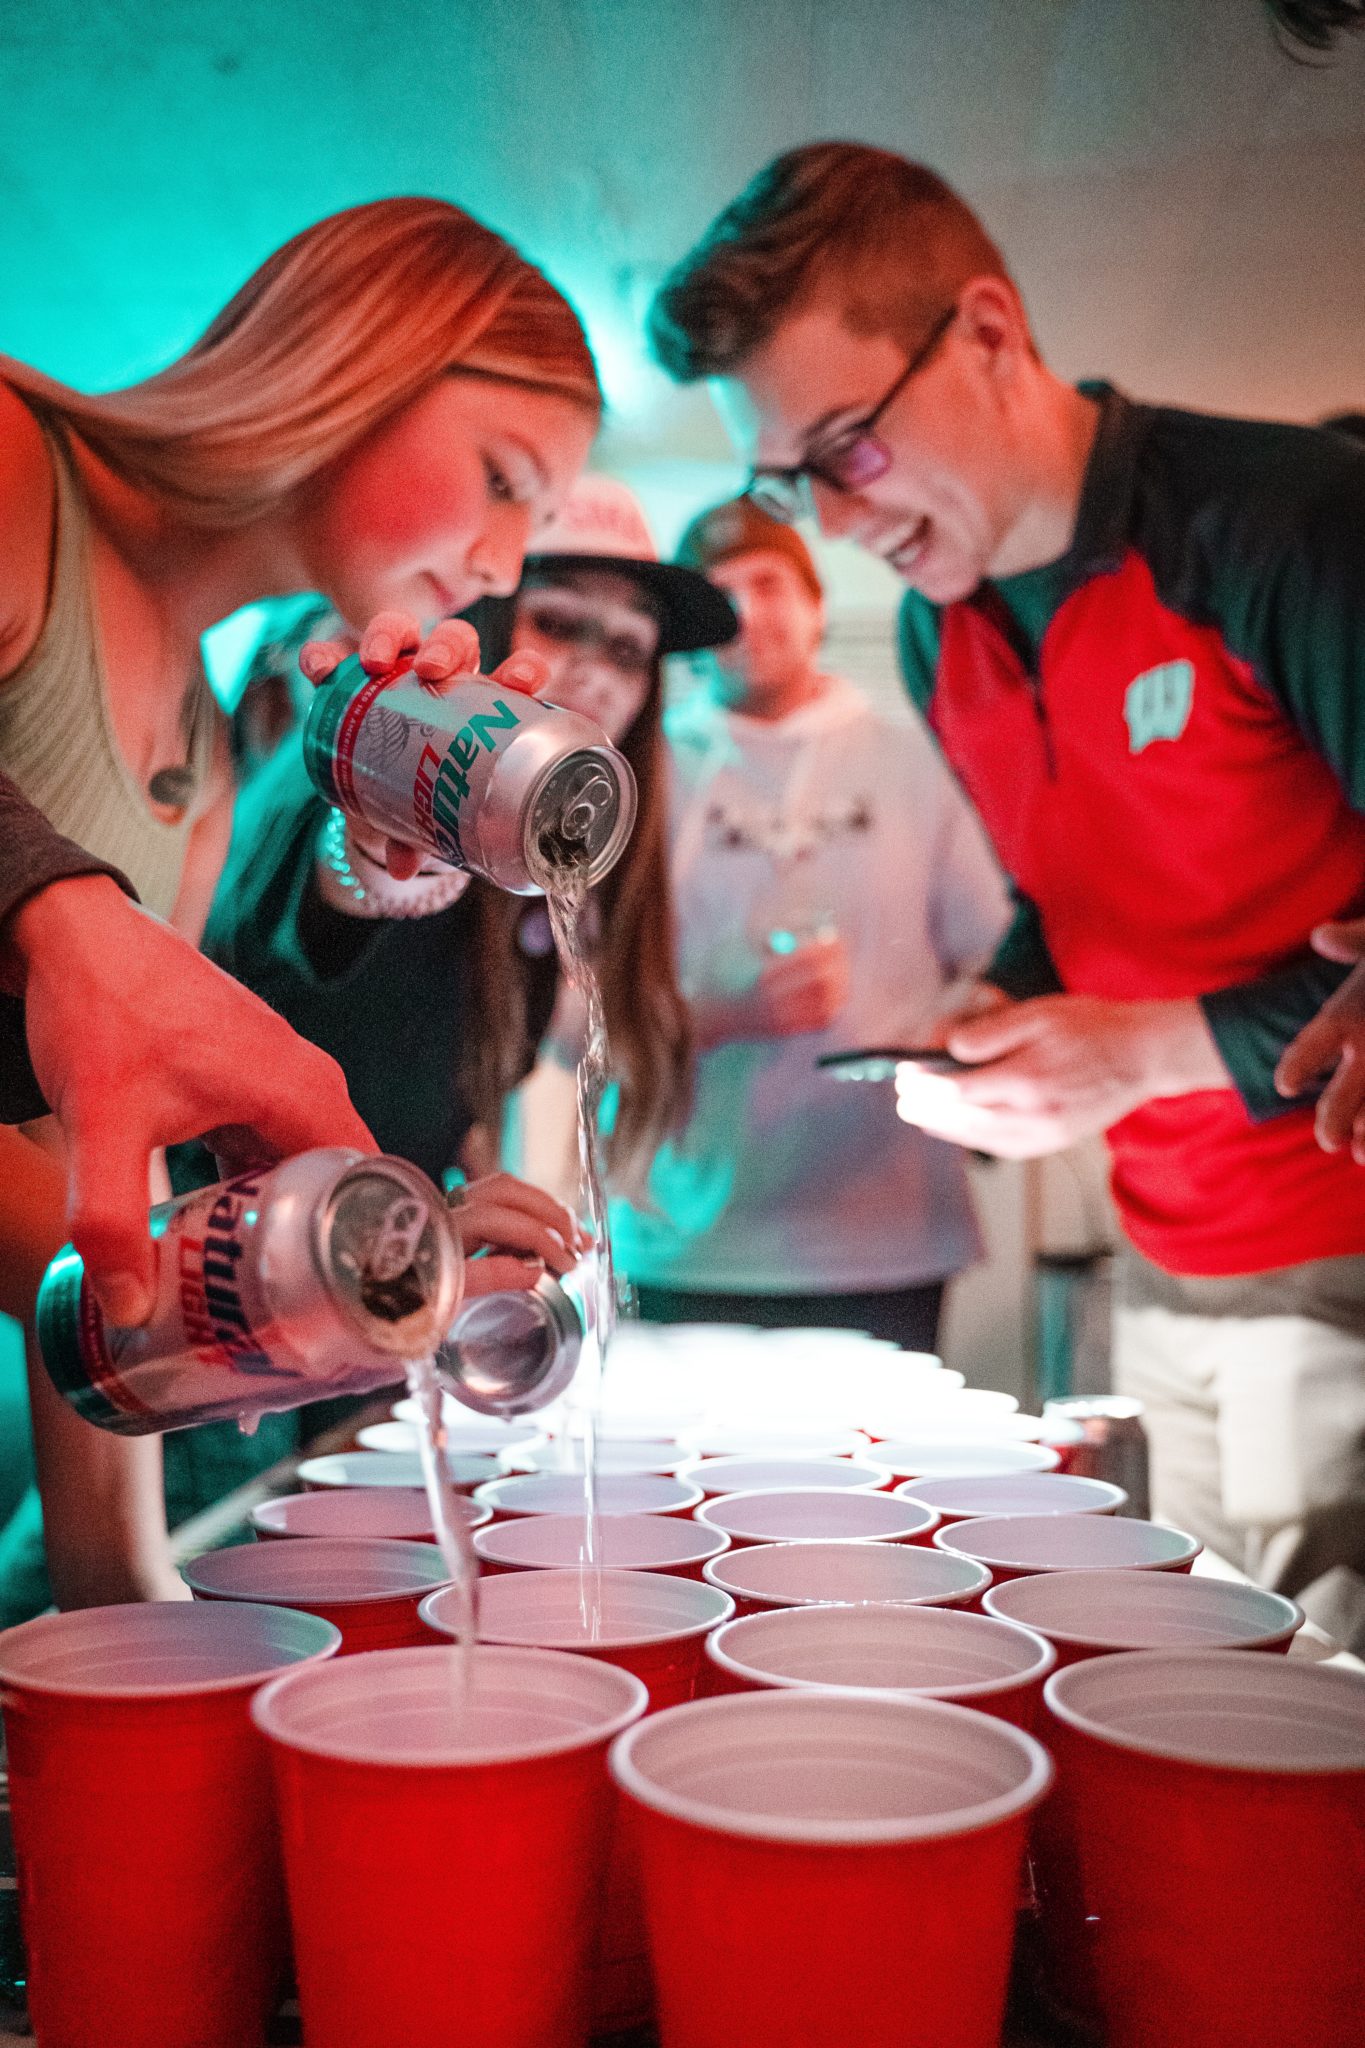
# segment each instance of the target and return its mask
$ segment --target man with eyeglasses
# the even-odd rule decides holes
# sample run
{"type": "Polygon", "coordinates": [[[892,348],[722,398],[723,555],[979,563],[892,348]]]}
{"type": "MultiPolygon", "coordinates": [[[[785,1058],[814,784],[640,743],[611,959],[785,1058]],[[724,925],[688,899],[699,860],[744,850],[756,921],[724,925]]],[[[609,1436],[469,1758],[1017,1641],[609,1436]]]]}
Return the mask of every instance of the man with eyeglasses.
{"type": "Polygon", "coordinates": [[[1339,1634],[1365,1640],[1365,1175],[1314,1143],[1312,1102],[1277,1092],[1276,1060],[1345,973],[1308,949],[1313,927],[1365,908],[1365,462],[1326,433],[1138,406],[1104,383],[1073,388],[1043,362],[1004,260],[976,217],[937,175],[886,151],[832,142],[790,152],[763,171],[667,279],[651,315],[656,353],[676,378],[710,377],[766,504],[875,551],[912,586],[902,611],[902,660],[910,690],[983,818],[1018,895],[1017,917],[969,1008],[941,1026],[951,1052],[976,1070],[956,1077],[902,1069],[900,1114],[924,1128],[1003,1156],[1035,1156],[1104,1130],[1127,1238],[1115,1339],[1117,1379],[1148,1402],[1159,1510],[1314,1607],[1339,1634]]]}
{"type": "Polygon", "coordinates": [[[687,527],[676,559],[726,592],[740,619],[739,635],[710,653],[698,688],[669,709],[670,879],[680,982],[689,1005],[695,1050],[691,1111],[656,1153],[645,1194],[612,1205],[615,1252],[648,1320],[851,1327],[919,1351],[935,1351],[946,1283],[979,1255],[980,1243],[961,1156],[893,1119],[891,1085],[841,1085],[815,1063],[822,1053],[916,1042],[955,978],[978,972],[1008,921],[1008,896],[977,822],[916,721],[887,714],[820,660],[826,614],[818,567],[802,536],[743,498],[708,508],[687,527]]]}

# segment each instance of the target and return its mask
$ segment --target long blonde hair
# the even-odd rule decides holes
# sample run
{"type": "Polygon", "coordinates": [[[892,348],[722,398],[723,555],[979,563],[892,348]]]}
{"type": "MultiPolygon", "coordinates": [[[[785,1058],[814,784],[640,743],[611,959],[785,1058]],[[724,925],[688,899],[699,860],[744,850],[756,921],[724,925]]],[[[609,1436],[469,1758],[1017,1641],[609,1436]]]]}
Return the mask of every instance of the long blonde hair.
{"type": "Polygon", "coordinates": [[[460,209],[432,198],[400,197],[355,206],[308,227],[267,258],[185,354],[143,382],[101,395],[84,395],[22,363],[0,356],[0,376],[89,445],[109,466],[192,524],[216,530],[244,526],[265,514],[444,373],[458,368],[560,394],[597,415],[602,393],[579,317],[556,287],[506,240],[460,209]]]}

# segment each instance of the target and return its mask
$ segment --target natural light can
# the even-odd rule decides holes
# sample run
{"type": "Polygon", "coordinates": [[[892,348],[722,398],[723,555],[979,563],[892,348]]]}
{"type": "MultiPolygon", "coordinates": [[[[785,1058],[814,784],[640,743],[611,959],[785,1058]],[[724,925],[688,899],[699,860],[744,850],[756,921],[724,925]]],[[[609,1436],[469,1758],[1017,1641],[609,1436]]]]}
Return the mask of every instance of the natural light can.
{"type": "Polygon", "coordinates": [[[150,1321],[136,1329],[109,1325],[86,1281],[81,1257],[68,1245],[47,1268],[36,1305],[38,1336],[46,1366],[57,1388],[87,1421],[132,1436],[226,1419],[245,1421],[327,1396],[371,1393],[403,1376],[403,1363],[434,1353],[452,1324],[462,1289],[463,1259],[442,1195],[416,1168],[401,1160],[327,1148],[183,1196],[152,1212],[158,1253],[157,1299],[150,1321]]]}
{"type": "Polygon", "coordinates": [[[421,686],[406,663],[371,678],[353,656],[315,693],[304,732],[304,758],[313,783],[333,804],[374,828],[519,895],[539,893],[565,867],[585,867],[591,883],[613,868],[628,841],[636,810],[636,788],[629,764],[596,725],[577,714],[481,677],[466,678],[438,696],[421,686]]]}

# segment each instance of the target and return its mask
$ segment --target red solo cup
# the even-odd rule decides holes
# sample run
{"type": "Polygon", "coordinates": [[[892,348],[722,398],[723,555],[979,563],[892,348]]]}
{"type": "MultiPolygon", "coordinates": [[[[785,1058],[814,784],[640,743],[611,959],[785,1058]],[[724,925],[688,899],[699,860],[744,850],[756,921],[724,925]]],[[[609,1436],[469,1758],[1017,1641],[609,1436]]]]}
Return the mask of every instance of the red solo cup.
{"type": "Polygon", "coordinates": [[[894,1489],[897,1496],[918,1500],[933,1508],[945,1524],[991,1516],[1112,1515],[1128,1501],[1124,1490],[1110,1483],[1056,1473],[1024,1472],[981,1476],[925,1478],[905,1481],[894,1489]]]}
{"type": "Polygon", "coordinates": [[[1301,1608],[1282,1595],[1250,1584],[1175,1573],[1102,1570],[1086,1572],[1053,1572],[1006,1582],[985,1595],[984,1610],[997,1617],[1032,1629],[1055,1644],[1061,1666],[1121,1650],[1170,1649],[1242,1649],[1286,1653],[1304,1618],[1301,1608]]]}
{"type": "MultiPolygon", "coordinates": [[[[448,1395],[443,1398],[442,1412],[448,1451],[457,1455],[495,1455],[514,1445],[541,1439],[545,1431],[542,1420],[511,1421],[475,1413],[448,1395]]],[[[387,1453],[408,1453],[418,1451],[418,1408],[410,1396],[394,1404],[391,1421],[367,1426],[358,1433],[357,1442],[362,1448],[387,1453]]]]}
{"type": "MultiPolygon", "coordinates": [[[[496,1519],[539,1514],[580,1515],[586,1511],[583,1474],[540,1472],[503,1477],[480,1486],[473,1496],[479,1504],[491,1507],[496,1519]]],[[[689,1516],[704,1498],[699,1486],[662,1474],[603,1473],[597,1479],[597,1510],[600,1516],[643,1513],[689,1516]]]]}
{"type": "Polygon", "coordinates": [[[843,1458],[807,1459],[780,1457],[754,1457],[733,1456],[703,1459],[681,1466],[678,1476],[699,1485],[708,1498],[744,1492],[815,1488],[873,1492],[889,1485],[893,1474],[883,1465],[843,1458]]]}
{"type": "Polygon", "coordinates": [[[1036,1436],[1041,1424],[1036,1418],[1020,1418],[1017,1398],[1006,1393],[954,1385],[947,1370],[912,1380],[859,1416],[860,1423],[875,1438],[893,1439],[927,1433],[957,1436],[1036,1436]]]}
{"type": "MultiPolygon", "coordinates": [[[[259,1540],[331,1536],[378,1538],[401,1541],[435,1542],[426,1492],[417,1489],[385,1487],[369,1488],[331,1488],[278,1497],[261,1503],[251,1512],[251,1523],[259,1540]]],[[[458,1511],[471,1529],[478,1529],[491,1520],[491,1511],[462,1496],[458,1501],[458,1511]]]]}
{"type": "Polygon", "coordinates": [[[1045,1447],[1053,1449],[1058,1454],[1060,1471],[1067,1472],[1073,1471],[1086,1442],[1084,1430],[1073,1418],[1052,1412],[1040,1418],[1039,1440],[1045,1447]]]}
{"type": "MultiPolygon", "coordinates": [[[[598,1474],[641,1473],[675,1475],[688,1454],[678,1447],[657,1440],[602,1438],[595,1444],[594,1465],[598,1474]]],[[[581,1439],[559,1437],[509,1448],[501,1454],[500,1465],[503,1473],[529,1472],[584,1473],[584,1447],[581,1439]]]]}
{"type": "Polygon", "coordinates": [[[943,1606],[975,1606],[992,1581],[988,1569],[972,1560],[912,1544],[831,1541],[745,1545],[714,1559],[703,1568],[703,1578],[733,1596],[740,1615],[784,1608],[869,1602],[943,1606]]]}
{"type": "Polygon", "coordinates": [[[431,1544],[321,1536],[282,1543],[248,1543],[206,1553],[181,1569],[196,1600],[270,1603],[303,1610],[332,1622],[342,1636],[340,1655],[430,1643],[417,1613],[420,1602],[432,1589],[448,1583],[449,1575],[438,1550],[431,1544]]]}
{"type": "Polygon", "coordinates": [[[868,1695],[788,1691],[705,1700],[653,1717],[614,1745],[610,1765],[636,1819],[663,2042],[670,2048],[725,2048],[772,2043],[798,2048],[998,2048],[1027,1818],[1053,1775],[1047,1754],[1030,1736],[1003,1722],[934,1701],[868,1695]]]}
{"type": "MultiPolygon", "coordinates": [[[[987,1612],[1031,1627],[1054,1643],[1061,1666],[1122,1650],[1239,1648],[1286,1652],[1303,1616],[1292,1601],[1256,1586],[1166,1571],[1097,1570],[1052,1572],[1002,1583],[985,1596],[987,1612]]],[[[1035,1820],[1032,1855],[1035,1889],[1043,1911],[1038,1930],[1051,1998],[1075,2019],[1096,2021],[1098,2004],[1082,1900],[1077,1819],[1065,1777],[1035,1820]]]]}
{"type": "Polygon", "coordinates": [[[151,1603],[46,1615],[0,1635],[0,1674],[21,1912],[29,1966],[28,2004],[37,2039],[47,2048],[232,2048],[263,2041],[287,1960],[287,1931],[268,1760],[247,1712],[252,1692],[286,1667],[331,1657],[339,1641],[336,1630],[315,1617],[266,1606],[232,1609],[151,1603]]]}
{"type": "MultiPolygon", "coordinates": [[[[659,1574],[577,1568],[506,1574],[481,1584],[478,1617],[479,1640],[520,1646],[579,1651],[634,1673],[648,1688],[651,1711],[692,1700],[704,1670],[703,1647],[707,1632],[734,1615],[734,1600],[709,1584],[659,1574]]],[[[601,1910],[601,1936],[593,2000],[594,2030],[619,2030],[649,2019],[652,2001],[647,1942],[634,1847],[626,1831],[615,1828],[601,1910]]],[[[424,1601],[421,1614],[430,1629],[453,1635],[460,1619],[451,1588],[424,1601]]]]}
{"type": "Polygon", "coordinates": [[[1052,1472],[1059,1467],[1059,1453],[1044,1445],[1004,1438],[963,1439],[928,1435],[917,1438],[883,1441],[876,1446],[876,1460],[890,1469],[894,1479],[951,1479],[1052,1472]]]}
{"type": "Polygon", "coordinates": [[[707,1459],[723,1456],[821,1458],[852,1457],[865,1458],[871,1448],[868,1437],[859,1430],[786,1429],[756,1422],[752,1424],[717,1424],[705,1426],[694,1433],[695,1454],[707,1459]]]}
{"type": "Polygon", "coordinates": [[[1203,1545],[1182,1531],[1139,1519],[1094,1515],[1038,1515],[1034,1516],[995,1516],[957,1522],[938,1530],[932,1540],[936,1546],[975,1558],[988,1566],[997,1582],[1038,1573],[1111,1568],[1189,1572],[1203,1545]]]}
{"type": "MultiPolygon", "coordinates": [[[[600,1564],[610,1568],[669,1573],[699,1579],[708,1560],[716,1559],[730,1547],[728,1537],[693,1520],[659,1515],[614,1515],[601,1518],[596,1532],[600,1564]]],[[[474,1546],[485,1566],[495,1571],[574,1567],[587,1561],[587,1519],[581,1515],[520,1516],[478,1531],[474,1546]]]]}
{"type": "Polygon", "coordinates": [[[1079,1928],[1089,1944],[1109,2048],[1358,2048],[1365,2009],[1365,1686],[1352,1674],[1273,1657],[1210,1652],[1147,1652],[1091,1659],[1056,1673],[1045,1687],[1059,1774],[1078,1848],[1081,1885],[1079,1928]]]}
{"type": "MultiPolygon", "coordinates": [[[[303,1461],[298,1468],[297,1478],[305,1490],[333,1488],[389,1486],[410,1489],[424,1485],[420,1455],[416,1452],[386,1453],[365,1450],[332,1454],[303,1461]]],[[[447,1445],[447,1466],[454,1491],[467,1494],[501,1473],[502,1467],[496,1455],[454,1454],[447,1445]]]]}
{"type": "Polygon", "coordinates": [[[1056,1663],[1055,1647],[1033,1631],[982,1615],[904,1604],[862,1604],[853,1606],[823,1605],[753,1614],[724,1624],[706,1642],[706,1655],[733,1685],[746,1689],[831,1687],[900,1692],[945,1700],[982,1711],[1033,1731],[1037,1722],[1044,1681],[1056,1663]]]}
{"type": "MultiPolygon", "coordinates": [[[[703,1643],[707,1633],[732,1617],[735,1603],[727,1594],[700,1581],[650,1572],[577,1567],[516,1572],[491,1577],[479,1588],[478,1640],[512,1646],[567,1650],[602,1658],[638,1676],[648,1689],[653,1709],[692,1699],[702,1666],[703,1643]]],[[[456,1589],[448,1586],[422,1600],[421,1618],[435,1634],[455,1636],[461,1615],[456,1589]]]]}
{"type": "Polygon", "coordinates": [[[837,1541],[926,1543],[939,1523],[936,1514],[928,1508],[880,1491],[865,1492],[809,1488],[739,1493],[710,1500],[696,1510],[696,1520],[726,1533],[733,1545],[807,1541],[837,1541]]]}
{"type": "Polygon", "coordinates": [[[333,1685],[272,1683],[256,1699],[252,1715],[271,1745],[277,1781],[304,2036],[312,2048],[446,2048],[454,2037],[511,2048],[573,2048],[587,2041],[592,1960],[613,1800],[604,1762],[608,1742],[645,1710],[646,1690],[637,1679],[605,1662],[547,1651],[476,1645],[468,1654],[465,1691],[459,1688],[459,1652],[432,1646],[337,1663],[333,1685]]]}

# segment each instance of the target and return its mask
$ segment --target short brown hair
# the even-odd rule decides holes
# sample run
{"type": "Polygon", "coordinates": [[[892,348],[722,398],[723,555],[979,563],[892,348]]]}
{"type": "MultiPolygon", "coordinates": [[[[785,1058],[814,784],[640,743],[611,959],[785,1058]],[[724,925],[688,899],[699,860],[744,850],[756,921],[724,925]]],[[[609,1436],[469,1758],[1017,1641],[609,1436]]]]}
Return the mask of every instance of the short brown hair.
{"type": "Polygon", "coordinates": [[[986,275],[1009,278],[1001,254],[969,207],[934,171],[889,151],[851,142],[823,142],[800,147],[775,158],[723,212],[664,281],[649,312],[649,335],[657,361],[678,383],[728,373],[771,335],[785,317],[834,277],[844,289],[843,316],[852,331],[863,334],[889,333],[916,344],[970,278],[986,275]]]}

